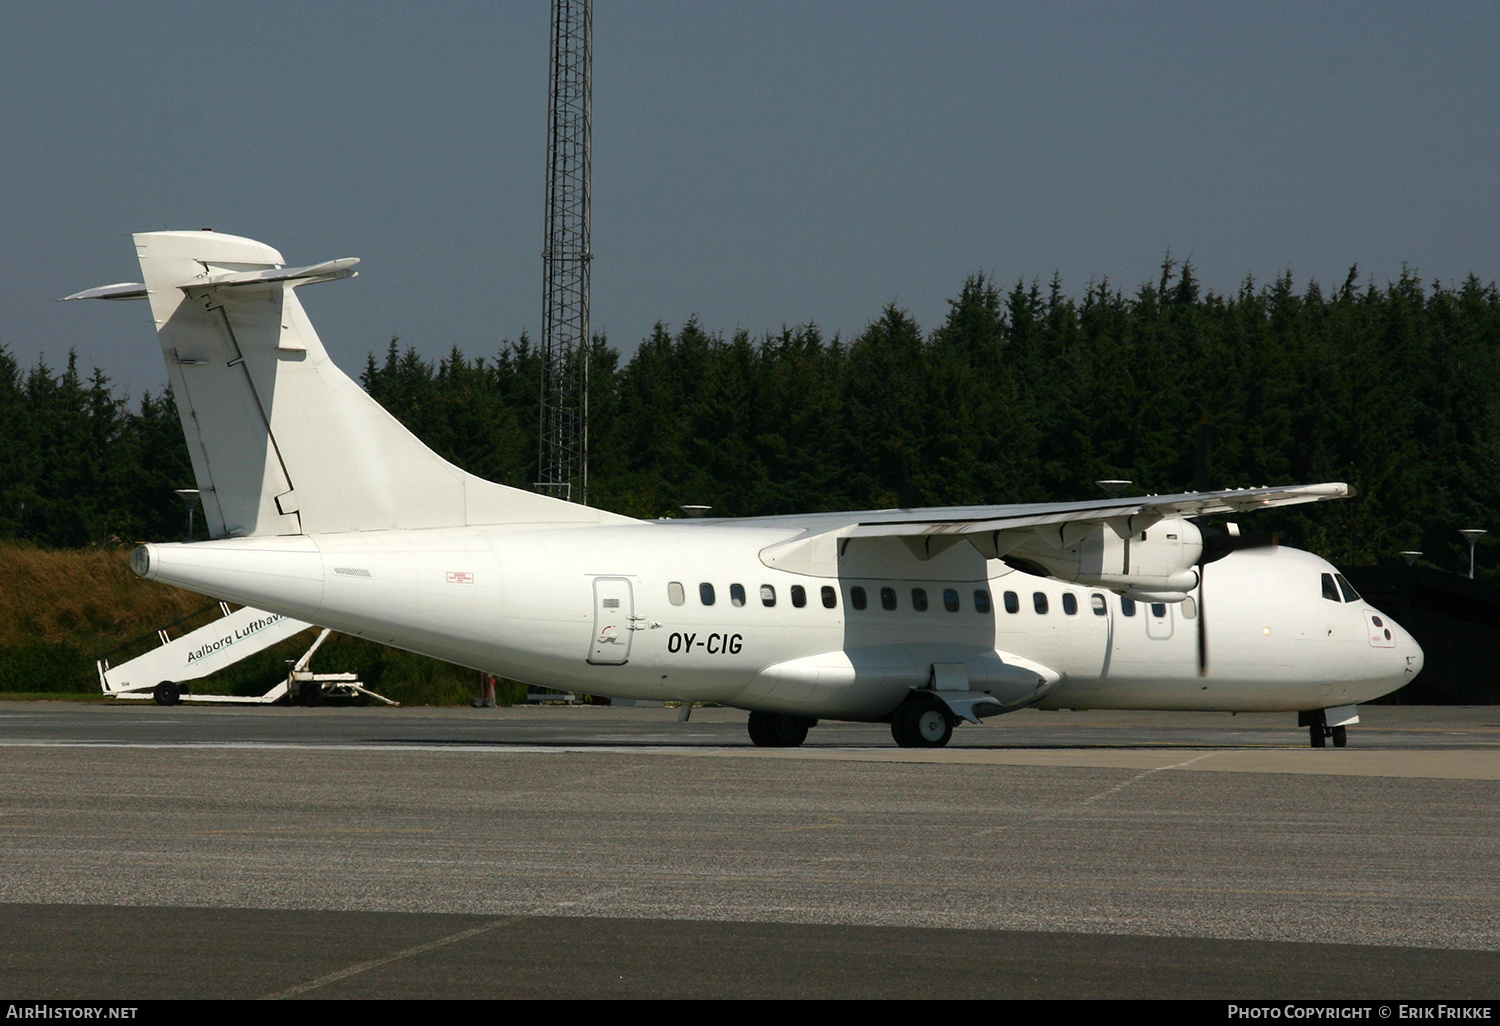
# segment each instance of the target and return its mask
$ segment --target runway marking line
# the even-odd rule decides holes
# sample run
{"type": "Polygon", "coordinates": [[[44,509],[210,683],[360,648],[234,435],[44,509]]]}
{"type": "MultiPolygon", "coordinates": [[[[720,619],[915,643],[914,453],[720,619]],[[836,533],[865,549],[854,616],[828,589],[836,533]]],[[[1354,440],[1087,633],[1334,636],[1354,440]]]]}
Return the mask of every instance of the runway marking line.
{"type": "MultiPolygon", "coordinates": [[[[1048,810],[1039,814],[1025,817],[1023,823],[1034,823],[1057,819],[1074,813],[1116,794],[1146,778],[1160,772],[1184,768],[1222,753],[1211,752],[1176,763],[1148,768],[1139,773],[1104,790],[1066,806],[1048,810]]],[[[1011,823],[978,831],[972,836],[979,837],[1007,830],[1017,824],[1011,823]]]]}
{"type": "Polygon", "coordinates": [[[356,964],[272,994],[263,996],[262,1000],[280,1000],[295,997],[326,985],[408,958],[447,946],[532,917],[527,915],[515,915],[492,921],[436,940],[399,951],[385,957],[356,964]]]}

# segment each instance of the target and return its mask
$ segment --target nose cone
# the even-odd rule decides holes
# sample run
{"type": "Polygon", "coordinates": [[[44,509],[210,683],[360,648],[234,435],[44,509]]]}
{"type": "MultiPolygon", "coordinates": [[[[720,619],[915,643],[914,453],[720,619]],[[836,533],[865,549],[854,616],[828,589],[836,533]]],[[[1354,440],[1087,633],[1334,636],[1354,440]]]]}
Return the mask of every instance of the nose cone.
{"type": "Polygon", "coordinates": [[[1412,635],[1386,614],[1366,604],[1362,609],[1369,646],[1364,662],[1369,676],[1365,679],[1369,689],[1360,701],[1367,701],[1395,691],[1410,683],[1422,669],[1424,658],[1423,651],[1412,635]]]}
{"type": "Polygon", "coordinates": [[[1399,629],[1399,636],[1400,640],[1397,646],[1397,654],[1404,659],[1406,675],[1408,681],[1420,673],[1424,665],[1425,656],[1421,647],[1411,635],[1404,629],[1399,629]]]}

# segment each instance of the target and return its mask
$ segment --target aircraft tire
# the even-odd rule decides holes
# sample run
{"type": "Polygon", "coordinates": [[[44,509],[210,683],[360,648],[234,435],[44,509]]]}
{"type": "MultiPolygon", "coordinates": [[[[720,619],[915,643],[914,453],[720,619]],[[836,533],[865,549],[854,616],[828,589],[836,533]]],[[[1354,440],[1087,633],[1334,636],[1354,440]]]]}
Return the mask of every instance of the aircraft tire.
{"type": "Polygon", "coordinates": [[[920,699],[909,703],[898,710],[891,723],[893,737],[899,747],[916,748],[938,748],[946,746],[950,740],[954,729],[953,717],[949,710],[939,702],[931,699],[920,699]]]}
{"type": "Polygon", "coordinates": [[[798,747],[804,742],[811,724],[803,718],[785,715],[751,711],[747,726],[752,743],[758,747],[798,747]]]}
{"type": "Polygon", "coordinates": [[[179,704],[182,692],[178,684],[170,681],[161,681],[153,690],[153,700],[157,705],[168,706],[179,704]]]}
{"type": "Polygon", "coordinates": [[[1321,723],[1316,723],[1309,726],[1310,746],[1314,748],[1322,748],[1326,746],[1326,737],[1324,733],[1324,725],[1321,723]]]}
{"type": "Polygon", "coordinates": [[[1347,744],[1347,729],[1343,726],[1337,726],[1332,728],[1332,738],[1334,747],[1339,748],[1344,748],[1347,744]]]}

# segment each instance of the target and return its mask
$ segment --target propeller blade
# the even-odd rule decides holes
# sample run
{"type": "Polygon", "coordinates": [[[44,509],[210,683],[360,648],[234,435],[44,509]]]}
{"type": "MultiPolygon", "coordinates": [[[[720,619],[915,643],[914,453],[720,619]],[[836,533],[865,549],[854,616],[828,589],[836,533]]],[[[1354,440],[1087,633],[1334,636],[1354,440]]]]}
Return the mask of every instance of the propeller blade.
{"type": "Polygon", "coordinates": [[[1206,676],[1208,668],[1207,654],[1206,616],[1203,598],[1204,592],[1205,567],[1200,563],[1198,570],[1197,621],[1197,646],[1198,672],[1200,677],[1206,676]]]}

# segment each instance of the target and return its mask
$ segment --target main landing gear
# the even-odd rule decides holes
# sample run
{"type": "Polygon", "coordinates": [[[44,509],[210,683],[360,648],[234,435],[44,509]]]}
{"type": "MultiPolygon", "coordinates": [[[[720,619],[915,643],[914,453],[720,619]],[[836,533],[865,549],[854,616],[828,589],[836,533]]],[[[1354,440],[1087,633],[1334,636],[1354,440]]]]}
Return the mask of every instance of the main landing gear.
{"type": "Polygon", "coordinates": [[[892,735],[898,746],[905,748],[937,748],[945,746],[951,738],[955,723],[953,715],[945,704],[934,698],[922,696],[911,699],[896,710],[891,721],[892,735]]]}
{"type": "Polygon", "coordinates": [[[809,730],[817,721],[795,716],[762,712],[750,712],[748,722],[748,731],[753,744],[758,747],[798,747],[805,741],[809,730]]]}

